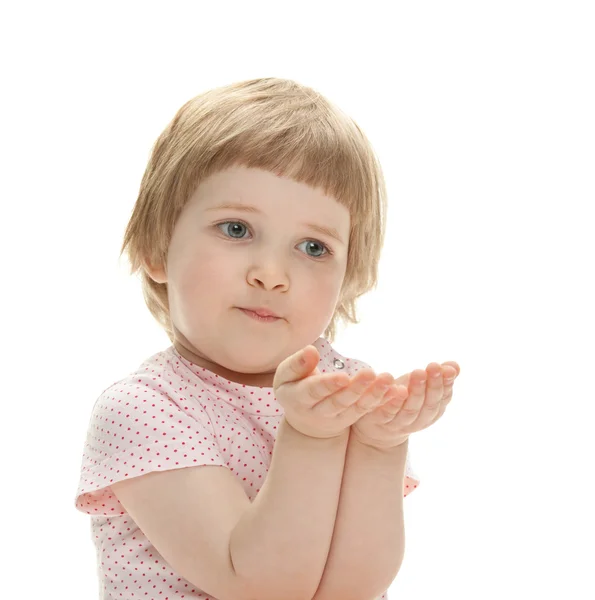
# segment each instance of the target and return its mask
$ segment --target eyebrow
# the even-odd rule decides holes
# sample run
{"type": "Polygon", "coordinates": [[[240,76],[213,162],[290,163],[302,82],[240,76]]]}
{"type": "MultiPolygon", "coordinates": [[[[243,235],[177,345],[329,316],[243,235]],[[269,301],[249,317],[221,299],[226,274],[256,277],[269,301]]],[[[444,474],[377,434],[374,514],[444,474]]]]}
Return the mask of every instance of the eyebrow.
{"type": "MultiPolygon", "coordinates": [[[[204,212],[229,209],[258,214],[264,214],[261,210],[256,207],[250,205],[233,203],[228,203],[210,207],[204,212]]],[[[303,225],[313,230],[331,237],[343,244],[344,242],[337,230],[333,228],[311,223],[303,223],[303,225]]]]}

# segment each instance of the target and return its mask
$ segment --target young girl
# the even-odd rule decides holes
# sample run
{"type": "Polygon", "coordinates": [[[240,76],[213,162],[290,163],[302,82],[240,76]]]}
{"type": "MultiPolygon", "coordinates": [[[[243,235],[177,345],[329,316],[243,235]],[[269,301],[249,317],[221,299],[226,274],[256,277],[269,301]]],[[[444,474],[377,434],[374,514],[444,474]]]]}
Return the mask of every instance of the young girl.
{"type": "Polygon", "coordinates": [[[352,120],[312,89],[288,80],[269,78],[242,82],[209,91],[184,104],[155,143],[125,235],[121,252],[127,251],[133,272],[140,272],[146,304],[173,344],[148,358],[135,371],[107,388],[95,402],[84,450],[75,508],[89,515],[98,558],[101,598],[197,598],[216,600],[383,600],[399,569],[404,551],[403,498],[419,485],[407,455],[408,435],[430,425],[443,414],[459,371],[457,363],[431,364],[395,380],[388,372],[378,375],[366,363],[342,356],[332,347],[338,319],[357,324],[355,300],[376,286],[379,257],[385,233],[386,194],[381,168],[366,137],[352,120]]]}

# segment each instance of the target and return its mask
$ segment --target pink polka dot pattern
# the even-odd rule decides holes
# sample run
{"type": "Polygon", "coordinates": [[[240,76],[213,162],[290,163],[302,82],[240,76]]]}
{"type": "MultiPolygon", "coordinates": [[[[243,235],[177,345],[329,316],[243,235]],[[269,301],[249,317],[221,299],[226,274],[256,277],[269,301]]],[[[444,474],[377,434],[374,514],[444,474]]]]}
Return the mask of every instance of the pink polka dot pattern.
{"type": "MultiPolygon", "coordinates": [[[[152,472],[202,465],[219,465],[230,469],[240,480],[249,499],[253,501],[266,478],[283,409],[274,396],[272,388],[247,386],[232,382],[187,360],[171,346],[145,360],[137,370],[104,390],[94,405],[83,450],[80,479],[75,499],[75,509],[91,516],[91,535],[97,551],[99,585],[105,598],[134,599],[159,598],[163,600],[178,598],[195,598],[217,600],[176,574],[126,512],[109,486],[115,482],[152,472]]],[[[369,366],[360,361],[343,357],[335,351],[325,339],[319,338],[315,344],[321,356],[319,368],[322,372],[337,371],[334,360],[341,359],[346,367],[342,370],[350,375],[369,366]]],[[[417,487],[419,480],[411,468],[408,454],[404,492],[405,497],[417,487]]]]}

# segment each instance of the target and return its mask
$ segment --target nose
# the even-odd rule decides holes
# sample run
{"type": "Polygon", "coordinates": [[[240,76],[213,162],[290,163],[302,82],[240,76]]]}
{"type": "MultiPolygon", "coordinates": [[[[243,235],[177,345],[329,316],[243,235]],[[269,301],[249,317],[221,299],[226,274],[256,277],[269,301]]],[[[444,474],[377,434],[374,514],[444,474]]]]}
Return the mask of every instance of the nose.
{"type": "Polygon", "coordinates": [[[279,260],[269,258],[266,262],[260,261],[249,269],[247,279],[249,284],[256,287],[260,287],[266,290],[271,290],[286,291],[288,288],[288,278],[286,273],[279,260]]]}

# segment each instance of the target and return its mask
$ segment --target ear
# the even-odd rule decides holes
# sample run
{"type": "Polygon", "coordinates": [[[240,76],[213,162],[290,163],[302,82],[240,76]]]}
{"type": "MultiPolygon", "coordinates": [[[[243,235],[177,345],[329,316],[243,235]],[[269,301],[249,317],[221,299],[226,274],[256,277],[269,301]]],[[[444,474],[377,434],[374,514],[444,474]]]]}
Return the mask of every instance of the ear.
{"type": "Polygon", "coordinates": [[[161,265],[157,266],[153,266],[146,261],[145,261],[144,265],[147,273],[156,283],[167,283],[167,274],[165,270],[161,265]]]}

